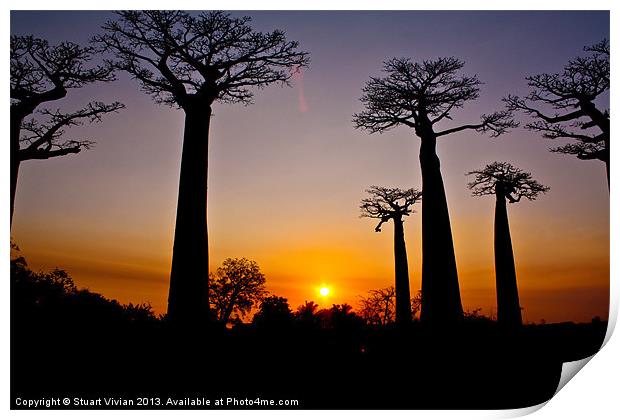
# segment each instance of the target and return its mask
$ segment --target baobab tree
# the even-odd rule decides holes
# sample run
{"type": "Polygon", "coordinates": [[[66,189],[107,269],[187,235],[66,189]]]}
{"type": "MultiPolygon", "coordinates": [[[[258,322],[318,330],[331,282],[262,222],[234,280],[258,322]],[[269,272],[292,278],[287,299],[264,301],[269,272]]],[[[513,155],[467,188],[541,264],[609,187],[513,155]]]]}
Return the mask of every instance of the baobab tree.
{"type": "Polygon", "coordinates": [[[525,78],[532,90],[525,98],[510,95],[504,99],[510,109],[522,111],[535,120],[527,124],[525,128],[542,133],[543,137],[549,139],[564,139],[572,142],[549,150],[553,152],[573,155],[582,160],[599,160],[605,163],[609,188],[609,163],[610,119],[609,110],[602,107],[603,101],[600,97],[610,90],[610,49],[608,40],[604,40],[594,45],[584,48],[586,55],[570,60],[561,73],[535,75],[525,78]]]}
{"type": "Polygon", "coordinates": [[[86,139],[67,139],[64,132],[67,128],[89,122],[100,122],[103,115],[120,110],[125,106],[118,102],[107,104],[99,102],[91,102],[81,109],[71,112],[62,112],[58,109],[40,108],[41,106],[64,99],[70,89],[77,89],[98,82],[108,82],[114,80],[112,69],[105,65],[90,65],[96,50],[92,47],[83,47],[71,42],[63,42],[57,45],[52,45],[46,40],[29,36],[12,36],[10,40],[10,178],[10,219],[12,223],[19,170],[22,162],[29,160],[43,160],[77,153],[92,146],[94,141],[86,139]]]}
{"type": "Polygon", "coordinates": [[[532,179],[531,174],[523,171],[506,162],[493,162],[483,169],[470,172],[466,175],[475,175],[474,180],[468,184],[474,196],[494,195],[496,199],[495,214],[494,241],[497,303],[497,319],[500,324],[508,326],[518,326],[522,325],[521,309],[519,300],[515,265],[507,211],[507,202],[512,203],[518,202],[523,198],[534,200],[539,194],[548,192],[549,188],[532,179]]]}
{"type": "Polygon", "coordinates": [[[195,14],[179,11],[124,11],[117,13],[119,19],[108,21],[103,27],[105,33],[94,38],[97,43],[116,57],[112,62],[115,67],[130,74],[155,101],[181,109],[185,115],[185,120],[168,305],[168,314],[173,322],[188,323],[208,319],[208,270],[209,264],[207,222],[207,182],[209,130],[214,102],[250,104],[252,100],[254,87],[260,89],[272,84],[287,84],[294,72],[308,64],[308,54],[298,50],[298,42],[286,40],[284,32],[277,30],[267,33],[256,32],[249,25],[250,17],[234,18],[223,12],[210,12],[195,14]]]}
{"type": "Polygon", "coordinates": [[[417,62],[404,58],[394,58],[384,63],[385,77],[372,77],[364,87],[361,101],[365,107],[364,111],[354,115],[354,127],[374,133],[381,133],[399,126],[410,127],[421,141],[419,157],[421,170],[424,198],[422,202],[422,242],[423,256],[422,279],[422,305],[421,320],[426,322],[449,323],[462,319],[462,309],[454,249],[447,203],[436,147],[437,140],[450,134],[471,130],[497,137],[516,125],[509,111],[501,111],[481,116],[479,123],[469,124],[438,130],[438,125],[452,118],[452,113],[468,102],[478,98],[480,82],[477,77],[457,74],[465,64],[453,57],[417,62]]]}
{"type": "Polygon", "coordinates": [[[403,216],[409,216],[413,211],[411,207],[420,200],[422,193],[414,189],[403,190],[398,188],[390,188],[373,186],[366,190],[371,197],[363,199],[360,206],[361,212],[361,217],[379,219],[379,223],[375,228],[375,232],[380,232],[382,224],[392,220],[394,224],[395,293],[396,300],[395,305],[395,321],[399,324],[404,324],[410,322],[412,318],[411,309],[408,265],[405,241],[404,237],[403,216]]]}

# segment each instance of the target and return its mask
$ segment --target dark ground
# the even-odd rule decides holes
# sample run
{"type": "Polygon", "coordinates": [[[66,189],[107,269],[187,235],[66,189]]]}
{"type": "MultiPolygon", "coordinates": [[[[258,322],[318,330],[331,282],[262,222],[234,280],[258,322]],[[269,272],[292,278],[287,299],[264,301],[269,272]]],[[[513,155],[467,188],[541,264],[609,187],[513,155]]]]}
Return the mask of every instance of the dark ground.
{"type": "Polygon", "coordinates": [[[563,362],[581,359],[594,354],[602,344],[607,326],[605,322],[529,325],[510,331],[499,328],[495,322],[474,313],[459,325],[449,328],[414,323],[406,329],[364,326],[354,314],[336,311],[328,324],[323,324],[316,318],[293,318],[279,314],[254,325],[244,325],[230,330],[205,326],[181,330],[154,316],[148,307],[125,306],[92,292],[77,289],[68,275],[60,269],[45,274],[32,272],[21,257],[11,261],[11,405],[13,409],[25,408],[16,400],[48,398],[122,398],[145,402],[148,406],[56,406],[52,408],[178,408],[359,409],[485,409],[518,408],[539,404],[551,398],[557,387],[563,362]],[[298,399],[296,406],[234,405],[213,406],[219,398],[283,400],[298,399]],[[168,398],[182,399],[187,397],[209,399],[212,405],[208,407],[166,405],[168,398]]]}
{"type": "Polygon", "coordinates": [[[75,396],[93,398],[114,396],[127,398],[156,397],[161,399],[189,397],[255,399],[298,399],[300,408],[326,409],[517,408],[538,404],[552,397],[559,381],[562,362],[588,357],[599,349],[605,333],[605,323],[528,326],[521,331],[508,334],[497,330],[495,325],[464,325],[458,329],[437,334],[415,323],[408,331],[367,329],[352,331],[290,329],[286,331],[227,330],[180,332],[162,325],[155,325],[144,328],[116,325],[101,326],[76,323],[64,326],[19,321],[13,323],[11,346],[11,389],[13,409],[16,397],[31,398],[75,396]]]}

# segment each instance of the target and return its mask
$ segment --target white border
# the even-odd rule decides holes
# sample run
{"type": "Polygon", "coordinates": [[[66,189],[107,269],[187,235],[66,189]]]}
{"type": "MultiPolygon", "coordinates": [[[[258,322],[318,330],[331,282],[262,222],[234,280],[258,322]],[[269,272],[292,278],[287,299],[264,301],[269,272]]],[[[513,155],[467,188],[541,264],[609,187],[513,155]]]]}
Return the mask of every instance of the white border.
{"type": "MultiPolygon", "coordinates": [[[[531,417],[538,419],[613,419],[617,418],[620,406],[617,395],[620,373],[620,364],[617,359],[620,347],[619,338],[610,336],[617,320],[619,289],[618,284],[618,216],[618,194],[611,192],[611,291],[610,326],[605,346],[580,373],[540,410],[536,407],[519,410],[489,411],[392,411],[385,412],[367,411],[297,411],[257,412],[237,411],[182,412],[156,411],[123,411],[70,412],[48,411],[40,412],[13,411],[7,414],[15,418],[30,418],[44,416],[51,419],[80,418],[146,418],[151,419],[168,418],[172,415],[203,419],[207,417],[215,419],[246,417],[261,419],[288,419],[292,417],[301,419],[316,420],[316,416],[334,418],[344,417],[375,418],[379,415],[402,419],[421,418],[442,419],[463,418],[480,419],[513,417],[535,412],[531,417]]],[[[145,1],[109,0],[103,4],[94,2],[29,0],[4,2],[6,10],[1,19],[5,41],[9,37],[10,9],[23,10],[97,10],[103,7],[107,10],[129,8],[137,9],[146,8],[209,9],[242,10],[332,10],[353,9],[378,10],[394,9],[433,10],[611,10],[612,76],[611,108],[619,110],[615,93],[617,64],[615,28],[620,28],[620,20],[617,16],[618,2],[597,0],[582,1],[570,0],[559,1],[521,0],[517,2],[502,2],[487,0],[427,2],[400,0],[374,1],[366,0],[346,1],[322,0],[306,1],[260,0],[198,1],[178,0],[174,2],[158,0],[145,1]]],[[[2,350],[0,406],[3,412],[9,411],[9,365],[8,336],[9,317],[8,296],[8,254],[3,258],[2,289],[5,304],[0,306],[3,343],[2,350]]],[[[6,200],[0,207],[0,220],[6,221],[3,226],[4,238],[9,238],[8,185],[6,181],[0,185],[0,196],[6,200]]],[[[8,141],[4,140],[0,159],[7,180],[9,168],[8,141]]],[[[3,53],[4,80],[8,80],[8,42],[0,43],[3,53]]],[[[6,132],[8,128],[8,108],[6,104],[2,114],[2,126],[6,132]]],[[[620,178],[613,169],[611,185],[619,186],[620,178]]],[[[617,163],[619,154],[616,147],[612,145],[612,160],[617,163]]],[[[614,134],[619,131],[615,118],[612,122],[614,134]]],[[[4,83],[5,98],[8,98],[8,83],[4,83]]]]}

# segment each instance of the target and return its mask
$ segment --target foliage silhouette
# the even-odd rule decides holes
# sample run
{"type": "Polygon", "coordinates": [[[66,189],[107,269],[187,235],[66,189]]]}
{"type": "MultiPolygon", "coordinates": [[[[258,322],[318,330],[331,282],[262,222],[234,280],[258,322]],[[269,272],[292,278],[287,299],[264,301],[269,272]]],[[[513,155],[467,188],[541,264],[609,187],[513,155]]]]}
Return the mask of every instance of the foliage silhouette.
{"type": "Polygon", "coordinates": [[[438,131],[435,125],[452,119],[452,113],[468,102],[478,98],[480,81],[474,76],[458,75],[464,64],[453,56],[414,63],[408,58],[395,58],[384,62],[384,77],[371,77],[363,89],[362,102],[366,110],[354,115],[353,121],[356,128],[367,130],[372,133],[380,133],[401,125],[411,128],[421,140],[419,157],[422,175],[422,189],[424,196],[422,204],[422,246],[423,250],[422,289],[423,302],[421,320],[436,323],[454,323],[462,318],[462,309],[454,249],[447,203],[436,147],[437,138],[465,130],[471,130],[497,137],[516,125],[509,110],[481,116],[480,123],[463,125],[438,131]]]}
{"type": "Polygon", "coordinates": [[[494,242],[497,300],[497,318],[499,323],[505,326],[522,326],[521,308],[519,300],[515,264],[508,218],[506,202],[515,203],[524,198],[534,200],[539,194],[548,192],[549,188],[532,179],[531,174],[523,171],[506,162],[493,162],[483,169],[470,172],[466,175],[475,175],[475,179],[467,185],[475,196],[494,195],[496,199],[494,234],[494,242]]]}
{"type": "Polygon", "coordinates": [[[263,329],[285,329],[291,326],[293,318],[293,314],[289,306],[287,298],[273,295],[265,297],[261,302],[257,313],[255,313],[252,321],[253,325],[263,329]]]}
{"type": "Polygon", "coordinates": [[[210,296],[213,312],[217,320],[224,325],[228,324],[233,314],[238,319],[245,315],[266,296],[265,277],[256,262],[244,258],[236,259],[228,258],[222,264],[211,279],[210,296]]]}
{"type": "Polygon", "coordinates": [[[11,36],[10,45],[10,159],[11,175],[10,218],[12,222],[19,169],[22,162],[35,159],[40,160],[77,153],[93,146],[93,141],[85,139],[66,139],[65,130],[73,126],[81,125],[86,121],[90,123],[100,122],[103,115],[118,111],[125,106],[118,102],[107,104],[100,102],[90,102],[84,108],[71,112],[61,112],[60,109],[38,108],[42,105],[63,99],[70,89],[77,89],[99,82],[108,82],[114,80],[114,75],[110,66],[92,66],[90,64],[96,51],[93,47],[83,47],[71,42],[65,42],[52,46],[46,40],[29,36],[11,36]]]}
{"type": "Polygon", "coordinates": [[[320,321],[317,314],[318,305],[311,301],[305,301],[304,304],[299,306],[296,310],[294,314],[294,319],[296,324],[302,328],[307,329],[316,329],[320,327],[320,321]]]}
{"type": "Polygon", "coordinates": [[[398,188],[391,188],[372,186],[366,191],[371,197],[363,199],[360,206],[361,212],[361,217],[375,218],[380,220],[374,231],[380,232],[383,223],[393,220],[394,224],[394,250],[395,272],[395,323],[404,324],[411,322],[412,318],[410,299],[411,301],[409,281],[408,263],[404,236],[403,217],[409,215],[414,211],[410,208],[421,199],[422,193],[414,189],[403,190],[398,188]]]}
{"type": "Polygon", "coordinates": [[[103,27],[105,33],[93,38],[102,48],[115,54],[112,64],[115,68],[128,72],[155,101],[177,107],[184,111],[185,119],[178,199],[168,304],[168,314],[172,322],[188,324],[209,319],[209,294],[208,275],[209,265],[207,219],[207,187],[209,131],[213,102],[220,102],[249,104],[253,98],[252,88],[263,88],[273,83],[287,84],[294,71],[308,64],[307,53],[298,50],[298,42],[287,41],[283,32],[278,30],[268,33],[255,32],[249,25],[250,17],[234,18],[223,12],[205,12],[195,15],[181,11],[121,11],[116,21],[108,21],[103,27]]]}
{"type": "Polygon", "coordinates": [[[519,110],[535,119],[526,125],[528,129],[542,133],[543,137],[549,139],[565,139],[573,142],[549,150],[553,152],[573,155],[582,160],[599,160],[605,162],[609,189],[609,176],[610,154],[609,150],[610,132],[610,115],[608,109],[600,110],[596,103],[600,96],[609,91],[610,81],[610,50],[609,41],[605,39],[595,45],[583,48],[587,55],[570,60],[561,73],[544,73],[525,78],[533,91],[523,98],[511,94],[504,99],[510,110],[519,110]]]}
{"type": "Polygon", "coordinates": [[[115,300],[108,299],[97,293],[76,287],[71,276],[64,270],[56,268],[48,272],[35,272],[30,269],[24,257],[19,256],[11,259],[11,318],[27,324],[34,323],[41,325],[84,325],[90,328],[144,326],[151,326],[158,322],[158,318],[154,315],[150,304],[121,304],[115,300]]]}
{"type": "Polygon", "coordinates": [[[331,330],[329,329],[344,331],[349,331],[361,328],[364,324],[364,320],[356,313],[352,311],[353,307],[346,303],[342,304],[333,304],[331,308],[319,310],[316,314],[319,320],[321,328],[331,330]]]}

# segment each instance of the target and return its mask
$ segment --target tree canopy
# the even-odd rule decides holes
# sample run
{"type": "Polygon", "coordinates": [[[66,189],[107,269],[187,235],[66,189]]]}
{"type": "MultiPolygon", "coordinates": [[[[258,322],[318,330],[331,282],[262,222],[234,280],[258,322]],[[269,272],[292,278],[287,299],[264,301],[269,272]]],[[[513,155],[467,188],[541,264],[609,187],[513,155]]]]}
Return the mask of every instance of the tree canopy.
{"type": "Polygon", "coordinates": [[[609,90],[610,84],[609,40],[603,40],[597,44],[584,48],[586,55],[571,59],[561,72],[537,74],[526,78],[531,91],[525,98],[510,94],[504,99],[509,109],[521,111],[535,119],[526,125],[529,130],[540,132],[546,139],[564,139],[572,142],[567,144],[549,149],[553,152],[575,155],[578,159],[587,160],[597,159],[604,161],[609,160],[609,151],[605,143],[609,141],[609,109],[599,110],[595,104],[596,100],[609,90]]]}
{"type": "Polygon", "coordinates": [[[483,169],[469,172],[467,175],[475,175],[475,179],[467,185],[471,189],[474,196],[492,195],[496,194],[501,187],[501,193],[512,203],[520,201],[522,197],[533,201],[539,194],[548,192],[549,188],[532,179],[531,174],[523,171],[506,162],[493,162],[483,169]]]}
{"type": "Polygon", "coordinates": [[[114,53],[116,58],[111,61],[114,67],[127,72],[141,84],[142,89],[158,102],[186,108],[196,101],[205,101],[209,106],[212,101],[250,103],[253,96],[251,88],[262,88],[273,83],[288,83],[293,72],[309,63],[308,54],[298,50],[298,42],[286,40],[284,32],[277,30],[267,33],[254,31],[249,25],[250,17],[233,18],[228,12],[212,11],[195,14],[182,11],[125,11],[117,12],[118,19],[108,21],[103,27],[105,32],[93,39],[106,50],[114,53]]]}
{"type": "Polygon", "coordinates": [[[393,188],[372,186],[365,191],[371,196],[362,200],[360,207],[361,213],[361,217],[380,219],[380,222],[375,229],[377,232],[381,232],[381,225],[391,219],[396,219],[400,220],[403,216],[407,216],[414,212],[410,207],[421,199],[422,193],[414,188],[404,190],[397,188],[393,188]]]}
{"type": "Polygon", "coordinates": [[[262,301],[267,293],[264,286],[265,282],[265,277],[256,262],[243,258],[227,258],[217,270],[210,280],[209,299],[218,320],[225,324],[230,321],[233,314],[241,318],[248,313],[254,305],[262,301]]]}
{"type": "Polygon", "coordinates": [[[10,76],[11,114],[15,130],[20,130],[18,141],[19,149],[16,153],[17,160],[43,159],[77,153],[92,146],[94,141],[86,139],[67,139],[64,132],[67,128],[89,122],[99,122],[104,114],[115,112],[125,107],[119,102],[108,104],[100,102],[90,102],[81,109],[71,112],[63,112],[59,109],[36,109],[42,104],[64,98],[68,89],[76,89],[98,82],[108,82],[114,80],[114,75],[111,67],[107,65],[90,65],[97,51],[92,47],[83,47],[71,42],[65,42],[52,46],[46,40],[29,36],[12,36],[10,46],[10,76]],[[34,111],[38,111],[36,116],[26,120],[34,111]]]}
{"type": "MultiPolygon", "coordinates": [[[[462,107],[467,102],[478,98],[480,82],[476,76],[468,76],[457,74],[465,64],[455,57],[445,57],[434,60],[425,60],[421,62],[413,62],[407,58],[393,58],[384,63],[383,70],[387,74],[383,77],[371,77],[363,89],[361,100],[366,110],[354,115],[353,120],[355,127],[373,132],[382,132],[400,125],[404,125],[416,129],[416,134],[422,135],[425,126],[431,126],[444,120],[451,120],[453,112],[462,107]]],[[[508,128],[516,126],[509,111],[500,111],[487,115],[483,114],[478,124],[468,124],[436,132],[437,137],[468,129],[472,129],[484,133],[488,132],[493,136],[498,136],[506,132],[508,128]]]]}

